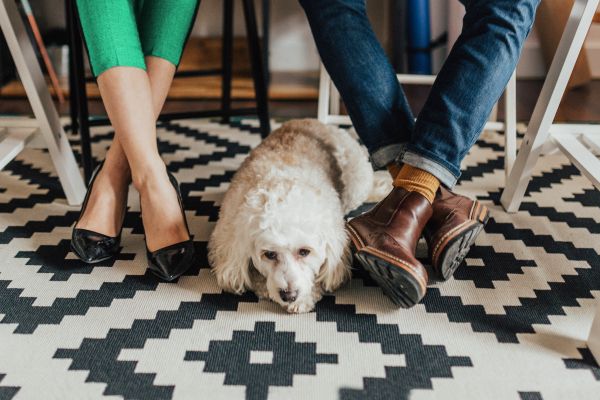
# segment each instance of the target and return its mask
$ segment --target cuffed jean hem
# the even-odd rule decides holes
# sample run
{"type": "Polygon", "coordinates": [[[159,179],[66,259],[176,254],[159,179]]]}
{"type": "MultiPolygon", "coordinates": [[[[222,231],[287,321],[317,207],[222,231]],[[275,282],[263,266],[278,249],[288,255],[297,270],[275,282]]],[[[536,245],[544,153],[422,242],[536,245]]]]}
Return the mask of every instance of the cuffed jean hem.
{"type": "Polygon", "coordinates": [[[395,144],[386,145],[379,148],[370,154],[370,159],[374,169],[377,170],[385,168],[387,165],[401,157],[405,149],[406,143],[393,143],[395,144]]]}
{"type": "Polygon", "coordinates": [[[428,172],[436,177],[443,185],[449,189],[452,189],[455,185],[458,179],[458,177],[454,175],[445,167],[438,163],[419,154],[409,151],[405,151],[398,157],[398,161],[412,166],[428,172]]]}

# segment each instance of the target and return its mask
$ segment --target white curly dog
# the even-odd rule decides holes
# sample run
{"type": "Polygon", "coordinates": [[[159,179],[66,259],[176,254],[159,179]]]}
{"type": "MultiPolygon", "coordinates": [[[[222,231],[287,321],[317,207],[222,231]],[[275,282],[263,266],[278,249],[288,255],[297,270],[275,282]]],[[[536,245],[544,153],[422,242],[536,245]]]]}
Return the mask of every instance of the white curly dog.
{"type": "Polygon", "coordinates": [[[371,193],[375,198],[382,195],[373,192],[374,175],[365,149],[345,131],[324,125],[315,120],[304,119],[286,122],[253,150],[234,176],[221,205],[219,219],[208,243],[209,260],[221,289],[238,294],[251,290],[260,298],[268,298],[278,303],[291,313],[310,312],[325,292],[333,291],[350,277],[351,254],[343,216],[366,201],[371,193]]]}

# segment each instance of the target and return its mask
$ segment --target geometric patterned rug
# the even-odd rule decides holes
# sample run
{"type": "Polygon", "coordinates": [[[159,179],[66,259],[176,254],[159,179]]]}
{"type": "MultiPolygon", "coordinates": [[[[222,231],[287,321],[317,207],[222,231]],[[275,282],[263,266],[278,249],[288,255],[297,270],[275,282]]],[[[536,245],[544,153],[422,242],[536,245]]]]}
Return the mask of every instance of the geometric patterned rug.
{"type": "MultiPolygon", "coordinates": [[[[79,209],[67,205],[46,150],[26,149],[0,173],[0,399],[191,399],[336,399],[600,399],[600,369],[585,344],[600,291],[600,193],[561,155],[545,156],[538,164],[520,212],[506,215],[498,202],[504,180],[502,136],[485,133],[467,157],[457,191],[484,202],[491,209],[491,220],[453,279],[442,285],[433,282],[423,302],[409,310],[397,309],[357,264],[352,281],[318,303],[314,312],[292,316],[270,301],[260,301],[252,294],[238,296],[222,293],[208,267],[205,244],[217,218],[220,201],[236,168],[260,139],[255,119],[236,120],[227,126],[207,119],[178,121],[159,124],[159,147],[167,163],[180,182],[188,219],[198,252],[197,266],[174,283],[159,282],[145,271],[145,255],[137,194],[132,189],[123,235],[123,249],[117,259],[92,266],[79,262],[69,250],[69,237],[79,209]]],[[[101,160],[112,135],[110,127],[94,128],[93,154],[101,160]]]]}

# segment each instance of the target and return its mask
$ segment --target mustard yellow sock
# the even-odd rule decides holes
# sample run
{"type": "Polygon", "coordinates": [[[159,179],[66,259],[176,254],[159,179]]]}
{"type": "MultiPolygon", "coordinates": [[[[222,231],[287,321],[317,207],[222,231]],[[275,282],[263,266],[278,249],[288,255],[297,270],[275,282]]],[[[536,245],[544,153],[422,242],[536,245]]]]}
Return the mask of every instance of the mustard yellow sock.
{"type": "Polygon", "coordinates": [[[432,204],[440,184],[439,180],[433,175],[421,169],[404,164],[394,179],[393,185],[396,187],[401,187],[409,191],[413,191],[421,194],[432,204]]]}
{"type": "Polygon", "coordinates": [[[401,166],[397,164],[399,163],[394,162],[390,162],[386,167],[392,178],[395,179],[399,172],[400,172],[401,166]]]}

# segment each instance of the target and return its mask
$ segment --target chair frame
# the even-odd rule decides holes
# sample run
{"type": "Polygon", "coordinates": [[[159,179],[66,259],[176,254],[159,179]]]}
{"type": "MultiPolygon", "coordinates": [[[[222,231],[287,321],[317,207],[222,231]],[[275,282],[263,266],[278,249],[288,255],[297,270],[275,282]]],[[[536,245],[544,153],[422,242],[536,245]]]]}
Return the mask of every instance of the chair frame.
{"type": "MultiPolygon", "coordinates": [[[[547,151],[557,149],[563,152],[572,163],[600,190],[600,161],[596,155],[600,152],[600,124],[553,124],[554,119],[587,34],[592,23],[600,0],[575,0],[572,9],[537,102],[513,168],[506,182],[506,186],[501,197],[501,203],[508,212],[516,212],[519,208],[532,175],[533,169],[540,156],[547,151]]],[[[591,352],[600,364],[600,308],[599,306],[589,335],[588,344],[591,352]]]]}
{"type": "Polygon", "coordinates": [[[15,0],[0,0],[0,27],[7,43],[34,114],[35,118],[0,118],[0,135],[4,135],[4,139],[0,140],[0,170],[4,167],[20,153],[29,142],[39,135],[44,141],[69,204],[76,205],[81,203],[85,194],[85,187],[75,158],[53,102],[33,46],[15,0]]]}
{"type": "Polygon", "coordinates": [[[600,190],[600,162],[594,153],[600,152],[600,124],[552,124],[560,103],[595,13],[600,0],[576,0],[558,46],[537,102],[513,167],[508,176],[500,202],[509,213],[518,211],[537,161],[542,154],[556,150],[562,151],[569,159],[596,187],[600,190]]]}

